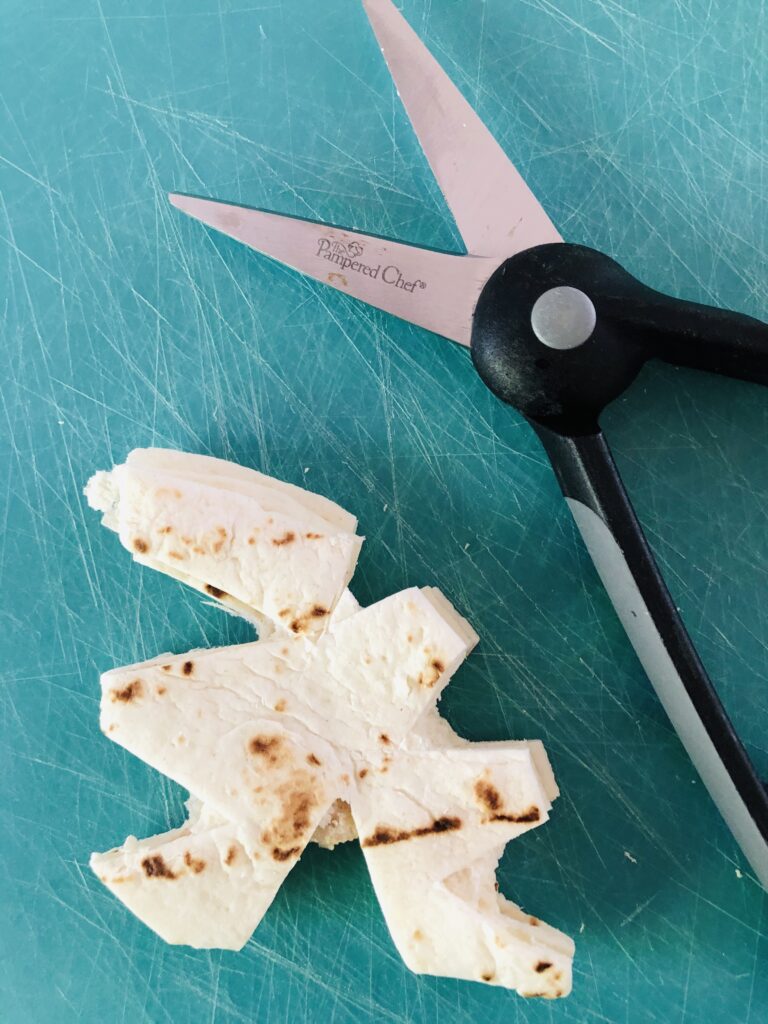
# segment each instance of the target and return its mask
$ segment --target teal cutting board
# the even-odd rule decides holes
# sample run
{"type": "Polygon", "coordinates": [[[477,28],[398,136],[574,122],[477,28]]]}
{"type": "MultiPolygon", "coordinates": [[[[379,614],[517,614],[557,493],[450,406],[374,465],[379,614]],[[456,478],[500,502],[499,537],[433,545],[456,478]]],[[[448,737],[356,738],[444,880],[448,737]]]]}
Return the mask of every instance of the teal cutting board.
{"type": "MultiPolygon", "coordinates": [[[[768,904],[684,754],[614,616],[530,428],[480,384],[466,351],[306,280],[183,217],[165,201],[166,189],[197,192],[454,250],[461,242],[402,111],[360,6],[351,0],[268,0],[251,4],[194,0],[5,0],[0,46],[0,270],[2,487],[0,1017],[4,1024],[314,1022],[321,1024],[553,1022],[628,1024],[763,1024],[768,1018],[768,904]],[[99,672],[162,652],[249,639],[248,627],[209,607],[186,588],[136,565],[83,502],[87,476],[145,445],[173,446],[236,460],[326,494],[357,514],[367,539],[353,585],[364,604],[410,585],[438,585],[473,623],[482,640],[443,698],[444,714],[469,738],[542,737],[563,790],[549,823],[509,846],[498,875],[504,893],[576,939],[574,993],[562,1002],[525,1001],[503,989],[409,974],[391,944],[357,845],[306,854],[242,953],[167,947],[112,898],[86,867],[90,851],[179,824],[184,793],[98,732],[99,672]]],[[[766,317],[766,10],[761,0],[644,0],[643,4],[567,0],[403,0],[405,13],[506,148],[567,238],[607,251],[652,286],[766,317]]],[[[768,391],[738,382],[652,365],[604,419],[641,520],[701,653],[759,769],[768,777],[768,391]]]]}

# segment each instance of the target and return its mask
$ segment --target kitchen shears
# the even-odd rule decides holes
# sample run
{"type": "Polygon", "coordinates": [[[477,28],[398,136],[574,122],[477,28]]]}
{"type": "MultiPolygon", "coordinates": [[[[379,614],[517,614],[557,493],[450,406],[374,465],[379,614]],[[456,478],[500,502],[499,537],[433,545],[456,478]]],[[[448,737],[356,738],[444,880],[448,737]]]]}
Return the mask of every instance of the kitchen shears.
{"type": "Polygon", "coordinates": [[[526,418],[540,438],[591,557],[631,641],[681,741],[759,880],[768,889],[768,794],[723,707],[660,574],[598,423],[604,408],[627,389],[649,358],[768,384],[768,325],[744,315],[676,299],[642,285],[606,254],[563,240],[510,160],[390,0],[362,1],[413,127],[466,245],[467,255],[448,254],[247,207],[173,193],[169,200],[182,211],[313,278],[469,348],[474,366],[487,387],[526,418]]]}

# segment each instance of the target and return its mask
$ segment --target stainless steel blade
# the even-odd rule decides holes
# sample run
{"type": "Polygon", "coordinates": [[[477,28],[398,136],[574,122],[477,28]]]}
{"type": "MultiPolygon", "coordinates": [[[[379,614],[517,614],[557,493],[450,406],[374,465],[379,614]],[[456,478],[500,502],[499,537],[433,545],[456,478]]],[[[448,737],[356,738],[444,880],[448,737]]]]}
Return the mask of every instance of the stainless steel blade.
{"type": "Polygon", "coordinates": [[[504,258],[538,244],[563,240],[522,177],[477,115],[390,0],[363,0],[363,4],[415,132],[470,253],[504,258]]]}
{"type": "Polygon", "coordinates": [[[273,258],[301,272],[354,297],[461,344],[469,346],[473,313],[480,291],[499,263],[499,259],[445,254],[317,223],[221,202],[171,193],[169,201],[183,212],[273,258]]]}

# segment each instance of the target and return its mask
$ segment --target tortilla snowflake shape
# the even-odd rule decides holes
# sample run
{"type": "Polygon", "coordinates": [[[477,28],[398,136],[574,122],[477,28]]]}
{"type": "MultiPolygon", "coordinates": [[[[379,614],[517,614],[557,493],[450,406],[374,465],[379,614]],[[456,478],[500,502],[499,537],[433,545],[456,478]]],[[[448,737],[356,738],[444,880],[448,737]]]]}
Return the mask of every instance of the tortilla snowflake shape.
{"type": "MultiPolygon", "coordinates": [[[[558,789],[539,741],[471,743],[458,737],[436,711],[439,695],[478,639],[470,626],[436,589],[408,589],[360,611],[344,590],[360,545],[346,544],[347,560],[327,554],[328,571],[287,585],[286,550],[308,531],[296,505],[291,522],[274,523],[276,510],[257,505],[267,492],[287,486],[274,481],[257,496],[240,480],[250,497],[237,510],[236,537],[252,536],[256,521],[295,536],[291,544],[264,543],[257,568],[242,561],[228,580],[263,577],[247,594],[258,619],[270,618],[269,596],[279,584],[291,591],[291,617],[275,614],[272,635],[254,643],[161,657],[102,676],[101,728],[109,737],[191,791],[190,818],[182,828],[93,856],[90,865],[104,884],[165,941],[203,948],[242,948],[317,829],[348,805],[380,905],[399,953],[411,970],[501,985],[528,996],[560,997],[570,992],[573,943],[567,936],[526,914],[496,891],[495,871],[507,841],[545,822],[558,789]],[[316,605],[325,609],[321,617],[301,612],[316,605]]],[[[187,504],[199,501],[200,478],[172,481],[174,515],[155,516],[154,499],[127,479],[129,464],[95,480],[109,526],[130,520],[126,546],[139,534],[151,548],[163,528],[184,529],[193,550],[202,535],[215,538],[220,525],[231,538],[233,522],[219,523],[221,507],[232,509],[231,490],[191,526],[187,504]],[[135,515],[137,492],[145,511],[135,515]]],[[[196,456],[183,456],[186,471],[208,467],[220,481],[233,471],[196,456]]],[[[201,568],[192,549],[189,577],[224,579],[212,563],[201,568]]],[[[149,451],[133,461],[166,466],[169,454],[149,451]]],[[[170,487],[160,473],[149,489],[170,487]]],[[[354,535],[354,522],[345,521],[342,533],[354,535]]]]}

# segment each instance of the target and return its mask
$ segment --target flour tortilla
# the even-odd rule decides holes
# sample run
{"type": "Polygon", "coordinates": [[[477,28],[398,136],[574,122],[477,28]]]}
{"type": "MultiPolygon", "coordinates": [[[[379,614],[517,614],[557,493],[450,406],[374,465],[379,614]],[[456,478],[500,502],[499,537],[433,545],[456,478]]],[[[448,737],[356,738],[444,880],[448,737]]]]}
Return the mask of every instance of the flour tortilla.
{"type": "Polygon", "coordinates": [[[91,478],[85,491],[90,506],[102,512],[104,525],[118,533],[121,543],[140,562],[196,588],[254,622],[263,637],[274,631],[317,636],[326,626],[354,571],[362,540],[356,533],[357,519],[330,500],[241,466],[210,457],[160,449],[138,449],[131,452],[125,463],[91,478]]]}
{"type": "Polygon", "coordinates": [[[410,589],[341,619],[319,637],[289,636],[232,647],[165,656],[104,674],[101,725],[108,736],[199,796],[204,803],[184,829],[139,842],[131,838],[119,849],[92,857],[92,867],[113,893],[168,942],[238,949],[252,933],[308,841],[340,799],[349,805],[378,897],[394,940],[407,965],[417,972],[461,977],[512,988],[525,995],[560,996],[570,991],[572,940],[526,915],[494,892],[494,870],[506,842],[545,822],[557,790],[543,747],[537,742],[474,744],[461,739],[438,717],[437,698],[478,638],[438,591],[410,589]],[[229,850],[237,847],[237,860],[227,864],[229,850]]]}

